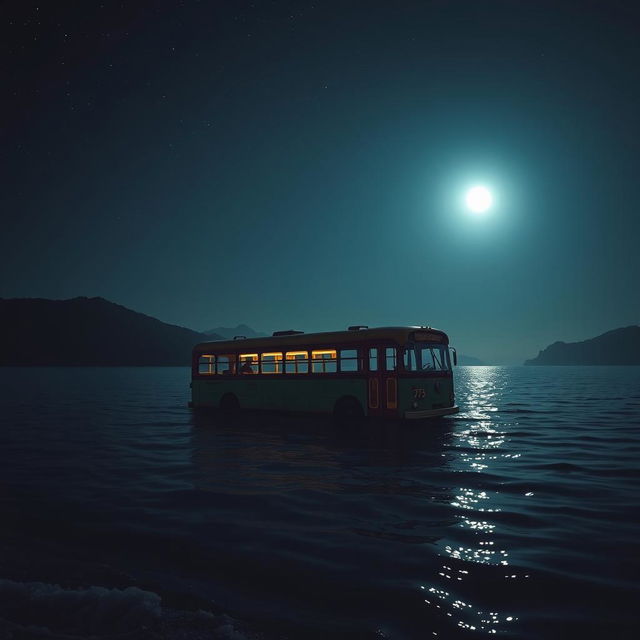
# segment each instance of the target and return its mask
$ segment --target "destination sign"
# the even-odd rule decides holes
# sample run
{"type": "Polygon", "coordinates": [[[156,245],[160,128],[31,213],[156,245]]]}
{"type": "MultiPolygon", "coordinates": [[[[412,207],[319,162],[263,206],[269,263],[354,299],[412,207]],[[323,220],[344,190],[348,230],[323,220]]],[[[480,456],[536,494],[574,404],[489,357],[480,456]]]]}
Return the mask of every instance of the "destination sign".
{"type": "Polygon", "coordinates": [[[442,342],[443,340],[442,335],[435,333],[427,331],[415,331],[412,336],[414,342],[442,342]]]}

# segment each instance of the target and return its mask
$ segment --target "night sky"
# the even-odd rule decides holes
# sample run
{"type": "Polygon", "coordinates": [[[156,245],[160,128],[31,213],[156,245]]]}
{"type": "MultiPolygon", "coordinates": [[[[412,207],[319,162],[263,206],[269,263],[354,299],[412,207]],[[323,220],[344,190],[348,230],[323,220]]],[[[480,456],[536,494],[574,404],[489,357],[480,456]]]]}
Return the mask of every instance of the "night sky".
{"type": "Polygon", "coordinates": [[[0,297],[54,297],[100,296],[166,321],[200,330],[244,322],[263,332],[280,329],[329,330],[353,325],[429,324],[447,331],[461,352],[497,363],[520,362],[555,340],[578,340],[640,321],[640,270],[638,193],[640,158],[640,13],[631,2],[252,2],[154,2],[2,3],[2,212],[0,297]],[[485,216],[473,216],[464,206],[465,190],[476,183],[490,187],[496,204],[485,216]]]}

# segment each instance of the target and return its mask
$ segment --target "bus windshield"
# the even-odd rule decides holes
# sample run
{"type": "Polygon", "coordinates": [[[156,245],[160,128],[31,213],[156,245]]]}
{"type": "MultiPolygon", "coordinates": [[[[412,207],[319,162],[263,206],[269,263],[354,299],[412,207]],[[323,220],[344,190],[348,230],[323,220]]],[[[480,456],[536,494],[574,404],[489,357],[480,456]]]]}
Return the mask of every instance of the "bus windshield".
{"type": "Polygon", "coordinates": [[[404,362],[405,370],[412,371],[448,371],[450,368],[450,363],[448,349],[445,345],[439,344],[421,343],[409,343],[405,346],[404,353],[404,362]]]}

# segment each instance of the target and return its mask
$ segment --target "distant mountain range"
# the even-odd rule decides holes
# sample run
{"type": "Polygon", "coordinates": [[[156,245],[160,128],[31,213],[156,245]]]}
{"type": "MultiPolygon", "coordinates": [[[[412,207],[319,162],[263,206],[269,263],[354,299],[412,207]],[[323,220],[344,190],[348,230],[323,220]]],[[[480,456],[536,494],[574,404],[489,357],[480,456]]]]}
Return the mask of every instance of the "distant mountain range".
{"type": "Polygon", "coordinates": [[[0,299],[0,365],[72,365],[95,366],[134,366],[189,365],[191,350],[196,343],[216,338],[181,327],[164,323],[154,318],[131,310],[98,297],[91,298],[79,297],[68,300],[24,299],[0,299]]]}
{"type": "Polygon", "coordinates": [[[524,365],[640,365],[640,326],[631,326],[613,330],[591,339],[575,343],[555,342],[540,352],[536,358],[525,361],[524,365]]]}

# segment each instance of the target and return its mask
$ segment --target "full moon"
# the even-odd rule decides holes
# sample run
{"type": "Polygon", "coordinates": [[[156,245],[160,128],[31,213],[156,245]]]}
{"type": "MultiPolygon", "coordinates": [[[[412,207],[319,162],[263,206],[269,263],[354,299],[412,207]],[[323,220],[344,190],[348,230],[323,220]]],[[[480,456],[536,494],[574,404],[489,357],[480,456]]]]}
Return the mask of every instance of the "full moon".
{"type": "Polygon", "coordinates": [[[485,186],[475,186],[470,189],[467,192],[465,200],[468,207],[473,213],[483,213],[491,207],[493,200],[491,192],[485,186]]]}

